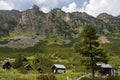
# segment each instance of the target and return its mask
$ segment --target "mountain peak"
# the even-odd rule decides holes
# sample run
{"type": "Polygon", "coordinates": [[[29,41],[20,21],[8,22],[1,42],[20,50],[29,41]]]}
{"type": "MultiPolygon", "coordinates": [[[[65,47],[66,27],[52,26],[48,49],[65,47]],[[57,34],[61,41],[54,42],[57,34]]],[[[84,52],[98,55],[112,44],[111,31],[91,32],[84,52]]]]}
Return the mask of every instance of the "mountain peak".
{"type": "Polygon", "coordinates": [[[97,18],[112,26],[112,27],[119,28],[120,26],[120,16],[115,17],[109,14],[105,13],[101,13],[101,14],[97,16],[97,18]]]}
{"type": "Polygon", "coordinates": [[[32,7],[32,9],[34,9],[39,10],[39,6],[38,6],[34,4],[32,7]]]}
{"type": "Polygon", "coordinates": [[[111,15],[106,13],[102,13],[98,15],[97,18],[102,20],[107,23],[108,23],[110,19],[115,18],[111,15]]]}
{"type": "Polygon", "coordinates": [[[102,13],[98,15],[97,18],[112,18],[114,17],[110,14],[104,13],[102,13]]]}
{"type": "MultiPolygon", "coordinates": [[[[53,34],[59,37],[64,39],[68,39],[77,38],[78,36],[78,34],[82,27],[86,25],[86,24],[90,24],[97,27],[98,29],[98,33],[105,33],[112,32],[115,28],[118,29],[119,29],[120,23],[120,19],[109,14],[105,13],[100,14],[97,18],[91,16],[84,12],[80,12],[66,13],[59,8],[54,9],[47,13],[43,13],[42,11],[39,11],[39,7],[37,5],[33,5],[32,8],[33,9],[29,9],[22,12],[16,11],[0,11],[1,16],[0,17],[0,31],[0,36],[7,36],[12,32],[14,32],[14,34],[18,34],[26,37],[37,36],[41,38],[47,37],[49,35],[53,35],[53,34]],[[14,16],[16,15],[18,15],[19,16],[14,16]],[[11,16],[12,14],[13,16],[11,16]]],[[[26,39],[24,41],[29,39],[24,38],[26,39]]],[[[20,42],[22,40],[21,38],[20,42]]],[[[19,44],[19,41],[18,42],[19,44]]]]}
{"type": "Polygon", "coordinates": [[[119,16],[116,17],[120,18],[120,14],[119,16]]]}
{"type": "Polygon", "coordinates": [[[59,8],[56,8],[51,11],[63,11],[59,8]]]}

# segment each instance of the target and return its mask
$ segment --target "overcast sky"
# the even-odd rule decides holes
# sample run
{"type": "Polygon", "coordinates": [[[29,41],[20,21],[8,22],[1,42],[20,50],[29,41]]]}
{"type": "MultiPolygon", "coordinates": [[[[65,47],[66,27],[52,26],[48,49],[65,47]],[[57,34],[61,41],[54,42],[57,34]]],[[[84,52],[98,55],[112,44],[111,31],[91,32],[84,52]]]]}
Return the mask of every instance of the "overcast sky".
{"type": "Polygon", "coordinates": [[[52,9],[57,8],[61,8],[63,11],[68,12],[73,12],[77,11],[82,12],[87,12],[89,15],[96,16],[101,13],[105,12],[111,14],[115,16],[120,15],[120,0],[0,0],[0,10],[9,10],[16,9],[21,11],[31,8],[33,4],[35,4],[39,6],[42,11],[47,13],[48,12],[52,9]]]}

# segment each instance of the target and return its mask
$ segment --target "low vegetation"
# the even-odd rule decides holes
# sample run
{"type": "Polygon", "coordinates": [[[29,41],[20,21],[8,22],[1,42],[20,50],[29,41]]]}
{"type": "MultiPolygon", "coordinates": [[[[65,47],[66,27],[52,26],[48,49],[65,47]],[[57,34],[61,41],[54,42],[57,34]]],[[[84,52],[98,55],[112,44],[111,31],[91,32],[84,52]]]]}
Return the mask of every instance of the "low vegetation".
{"type": "MultiPolygon", "coordinates": [[[[22,68],[14,69],[12,69],[8,71],[3,70],[1,65],[0,68],[0,80],[37,80],[41,79],[41,76],[43,79],[45,75],[48,79],[48,73],[51,74],[51,65],[55,63],[62,64],[64,64],[67,68],[67,70],[65,74],[54,74],[56,75],[52,76],[52,80],[53,78],[56,80],[57,77],[57,80],[65,80],[66,78],[75,79],[76,79],[83,75],[90,73],[90,71],[83,66],[82,63],[83,63],[82,61],[83,57],[78,53],[75,53],[73,46],[74,46],[75,42],[76,42],[80,39],[76,39],[69,41],[71,40],[64,40],[57,38],[54,36],[50,36],[45,40],[40,42],[36,45],[33,47],[29,47],[24,49],[20,49],[4,47],[0,47],[0,61],[2,61],[6,59],[7,58],[11,58],[18,59],[17,55],[21,54],[22,56],[27,58],[34,69],[34,70],[29,73],[25,74],[27,73],[24,74],[24,70],[22,74],[21,72],[22,68]],[[39,64],[42,68],[44,72],[43,74],[39,74],[36,70],[36,66],[34,66],[34,60],[37,58],[39,58],[41,62],[39,64]],[[60,43],[62,44],[57,44],[60,43]],[[8,76],[10,77],[7,77],[8,76]]],[[[106,35],[108,39],[109,41],[110,39],[110,43],[107,43],[102,45],[105,49],[108,54],[109,52],[108,56],[109,62],[113,67],[118,68],[119,68],[120,62],[119,64],[120,59],[119,50],[119,36],[120,36],[119,32],[111,34],[107,35],[106,35]]],[[[110,76],[109,80],[120,80],[118,79],[110,79],[111,78],[110,76]]],[[[96,79],[99,80],[103,80],[105,79],[96,79]]],[[[108,80],[107,77],[105,80],[108,80]]],[[[84,79],[82,80],[86,80],[88,79],[84,79]]],[[[116,78],[115,76],[114,78],[116,78]]],[[[119,70],[118,71],[119,73],[119,70]]]]}
{"type": "MultiPolygon", "coordinates": [[[[95,80],[120,80],[120,76],[109,76],[105,78],[100,77],[96,77],[95,80]]],[[[81,78],[81,80],[92,80],[92,79],[88,77],[85,77],[81,78]]]]}

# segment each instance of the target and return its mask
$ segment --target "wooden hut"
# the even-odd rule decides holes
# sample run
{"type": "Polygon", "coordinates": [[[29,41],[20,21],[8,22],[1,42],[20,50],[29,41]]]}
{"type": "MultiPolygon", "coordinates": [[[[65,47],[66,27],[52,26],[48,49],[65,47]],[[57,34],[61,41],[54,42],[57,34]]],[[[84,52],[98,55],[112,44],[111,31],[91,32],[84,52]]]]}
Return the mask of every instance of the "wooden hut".
{"type": "Polygon", "coordinates": [[[27,64],[24,66],[24,70],[25,68],[28,72],[29,71],[33,69],[30,64],[27,64]]]}
{"type": "Polygon", "coordinates": [[[52,67],[52,72],[55,73],[61,73],[61,74],[66,72],[66,67],[64,65],[60,64],[56,64],[52,65],[51,69],[52,67]]]}
{"type": "Polygon", "coordinates": [[[43,73],[43,72],[42,68],[38,67],[37,70],[39,73],[43,73]]]}
{"type": "Polygon", "coordinates": [[[9,70],[12,66],[9,61],[4,61],[2,65],[3,69],[9,70]]]}
{"type": "Polygon", "coordinates": [[[111,65],[107,64],[96,64],[100,67],[100,71],[99,71],[101,75],[105,76],[108,75],[116,75],[117,73],[117,69],[113,68],[111,65]]]}
{"type": "Polygon", "coordinates": [[[23,58],[22,61],[24,62],[28,62],[28,59],[27,58],[23,58]]]}

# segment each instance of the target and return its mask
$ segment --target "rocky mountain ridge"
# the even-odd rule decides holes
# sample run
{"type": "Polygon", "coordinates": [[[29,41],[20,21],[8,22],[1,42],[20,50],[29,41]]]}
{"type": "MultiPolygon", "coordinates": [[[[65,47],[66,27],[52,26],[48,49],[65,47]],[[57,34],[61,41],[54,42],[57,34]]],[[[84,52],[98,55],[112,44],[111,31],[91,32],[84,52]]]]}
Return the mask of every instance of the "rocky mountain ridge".
{"type": "Polygon", "coordinates": [[[119,16],[117,17],[115,17],[109,14],[105,13],[102,13],[98,15],[97,18],[103,21],[108,24],[110,24],[113,28],[117,30],[118,29],[120,29],[120,20],[119,16]]]}
{"type": "MultiPolygon", "coordinates": [[[[16,41],[15,42],[18,46],[17,42],[22,44],[24,44],[27,42],[25,41],[36,42],[32,44],[36,44],[42,38],[46,36],[53,35],[55,35],[63,39],[70,39],[77,38],[79,31],[80,33],[81,28],[88,24],[95,26],[97,29],[98,33],[103,34],[110,33],[114,31],[115,30],[119,30],[120,28],[120,18],[116,17],[113,16],[106,13],[103,13],[99,15],[95,18],[96,17],[91,16],[84,12],[80,12],[66,13],[60,9],[58,8],[52,10],[48,13],[44,13],[41,11],[40,11],[38,6],[34,5],[33,5],[32,9],[27,9],[29,10],[23,11],[21,12],[16,10],[8,11],[0,11],[0,37],[5,36],[9,36],[11,32],[15,34],[23,35],[22,36],[20,40],[16,41]],[[36,36],[40,38],[38,38],[34,39],[32,38],[36,36]],[[23,39],[22,39],[24,35],[25,38],[23,39]],[[26,38],[27,36],[29,39],[26,38]],[[21,42],[22,40],[22,43],[21,42]]],[[[15,43],[13,43],[16,38],[11,41],[9,41],[10,43],[4,45],[13,44],[15,43]]]]}
{"type": "Polygon", "coordinates": [[[105,28],[107,30],[110,32],[112,32],[112,26],[99,19],[93,17],[84,12],[83,13],[81,12],[66,13],[60,9],[55,9],[50,11],[52,12],[46,13],[41,12],[43,11],[39,11],[39,9],[35,4],[32,9],[27,10],[21,13],[22,14],[19,24],[16,29],[17,31],[17,32],[21,33],[21,32],[23,33],[27,31],[31,32],[31,34],[46,35],[55,33],[58,37],[59,36],[63,38],[67,38],[74,37],[76,33],[76,30],[80,28],[81,27],[85,26],[86,24],[90,24],[98,27],[98,32],[103,33],[105,28]]]}
{"type": "Polygon", "coordinates": [[[18,23],[20,19],[21,13],[19,11],[15,10],[10,10],[12,11],[6,10],[0,10],[0,37],[5,36],[9,36],[9,33],[13,31],[16,26],[17,28],[18,23]]]}

